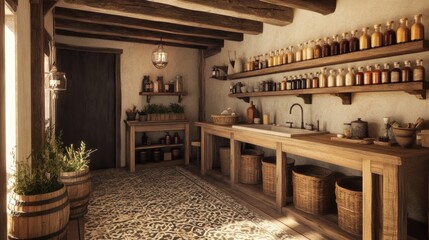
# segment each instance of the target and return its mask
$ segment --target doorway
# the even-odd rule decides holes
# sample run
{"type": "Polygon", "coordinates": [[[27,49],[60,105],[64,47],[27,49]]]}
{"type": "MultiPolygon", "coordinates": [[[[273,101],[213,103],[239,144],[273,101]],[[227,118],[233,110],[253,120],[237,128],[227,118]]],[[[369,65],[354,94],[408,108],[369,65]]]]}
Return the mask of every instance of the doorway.
{"type": "Polygon", "coordinates": [[[120,120],[121,106],[120,101],[121,97],[120,86],[120,56],[123,50],[111,49],[88,48],[57,44],[57,67],[67,75],[67,90],[63,91],[58,94],[56,115],[56,127],[57,133],[62,132],[62,140],[66,146],[72,144],[79,147],[80,141],[84,140],[88,149],[98,149],[91,155],[90,170],[119,167],[120,141],[120,120]]]}

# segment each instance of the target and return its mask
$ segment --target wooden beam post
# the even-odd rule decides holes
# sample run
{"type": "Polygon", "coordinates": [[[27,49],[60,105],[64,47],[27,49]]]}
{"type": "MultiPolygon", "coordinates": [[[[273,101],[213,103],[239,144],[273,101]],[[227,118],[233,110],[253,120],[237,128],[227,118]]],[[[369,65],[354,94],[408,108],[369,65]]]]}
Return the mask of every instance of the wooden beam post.
{"type": "Polygon", "coordinates": [[[44,40],[44,23],[43,4],[43,0],[30,0],[31,43],[31,122],[32,128],[31,132],[32,150],[39,149],[43,141],[44,137],[45,120],[44,115],[44,40]]]}
{"type": "Polygon", "coordinates": [[[6,211],[7,207],[7,190],[6,167],[6,136],[5,129],[6,131],[5,110],[5,45],[4,36],[5,14],[5,10],[4,8],[5,4],[4,0],[0,0],[0,26],[2,26],[0,30],[0,227],[0,239],[7,239],[7,215],[6,211]]]}
{"type": "Polygon", "coordinates": [[[319,13],[326,15],[334,12],[336,8],[336,0],[259,0],[261,1],[281,6],[295,8],[307,10],[319,13]]]}

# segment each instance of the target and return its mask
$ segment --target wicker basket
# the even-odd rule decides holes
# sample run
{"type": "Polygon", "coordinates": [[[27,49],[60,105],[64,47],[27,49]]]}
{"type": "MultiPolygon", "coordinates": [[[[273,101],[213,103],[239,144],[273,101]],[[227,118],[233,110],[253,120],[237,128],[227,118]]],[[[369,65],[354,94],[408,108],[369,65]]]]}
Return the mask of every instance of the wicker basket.
{"type": "MultiPolygon", "coordinates": [[[[268,195],[273,196],[275,196],[276,190],[276,157],[265,157],[262,161],[262,182],[263,192],[268,195]]],[[[292,169],[294,165],[295,161],[295,160],[291,158],[287,158],[286,163],[286,170],[287,184],[286,188],[287,196],[292,196],[292,169]]]]}
{"type": "Polygon", "coordinates": [[[226,176],[230,176],[230,147],[220,147],[219,150],[219,155],[221,170],[222,174],[226,176]]]}
{"type": "Polygon", "coordinates": [[[213,121],[214,124],[221,125],[231,125],[235,124],[238,118],[238,116],[220,115],[211,115],[211,117],[213,121]]]}
{"type": "Polygon", "coordinates": [[[362,233],[362,177],[344,177],[337,180],[335,187],[336,200],[337,204],[338,212],[338,221],[339,227],[346,231],[354,234],[361,235],[362,233]]]}
{"type": "Polygon", "coordinates": [[[259,150],[247,149],[249,150],[244,150],[241,155],[241,163],[239,173],[239,179],[241,183],[250,184],[259,184],[261,181],[261,161],[263,157],[264,152],[259,150]]]}
{"type": "Polygon", "coordinates": [[[322,215],[328,213],[331,209],[334,202],[334,178],[333,171],[328,169],[312,165],[302,165],[298,166],[295,166],[293,170],[293,201],[296,208],[308,213],[322,215]]]}

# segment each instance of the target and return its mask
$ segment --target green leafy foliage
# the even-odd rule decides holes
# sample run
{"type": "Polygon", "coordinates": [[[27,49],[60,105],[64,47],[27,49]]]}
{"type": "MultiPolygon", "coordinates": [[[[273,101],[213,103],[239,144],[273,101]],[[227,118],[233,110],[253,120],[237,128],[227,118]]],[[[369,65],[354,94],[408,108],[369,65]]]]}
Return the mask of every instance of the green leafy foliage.
{"type": "Polygon", "coordinates": [[[181,105],[177,103],[170,103],[169,107],[171,112],[176,113],[184,113],[184,107],[181,105]]]}
{"type": "Polygon", "coordinates": [[[73,144],[72,144],[68,147],[65,148],[65,154],[63,160],[62,170],[65,172],[70,172],[83,170],[84,168],[88,167],[89,162],[89,158],[92,153],[96,151],[97,150],[88,149],[87,151],[85,143],[82,140],[79,148],[74,148],[73,144]]]}

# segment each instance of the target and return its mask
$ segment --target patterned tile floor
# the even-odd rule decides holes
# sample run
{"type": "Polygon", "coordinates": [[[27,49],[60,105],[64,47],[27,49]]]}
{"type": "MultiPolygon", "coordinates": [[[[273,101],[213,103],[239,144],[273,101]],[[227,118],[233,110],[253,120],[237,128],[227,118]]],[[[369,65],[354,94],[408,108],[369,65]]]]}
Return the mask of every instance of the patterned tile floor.
{"type": "Polygon", "coordinates": [[[237,239],[294,239],[284,229],[253,212],[204,180],[179,167],[150,169],[132,173],[122,169],[111,169],[92,172],[93,191],[85,220],[85,239],[237,239]]]}

